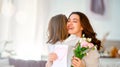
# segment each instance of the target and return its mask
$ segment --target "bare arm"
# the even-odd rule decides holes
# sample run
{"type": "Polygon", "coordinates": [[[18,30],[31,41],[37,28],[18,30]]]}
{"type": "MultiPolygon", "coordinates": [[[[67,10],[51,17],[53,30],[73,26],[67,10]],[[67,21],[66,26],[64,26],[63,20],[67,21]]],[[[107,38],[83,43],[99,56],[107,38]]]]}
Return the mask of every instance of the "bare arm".
{"type": "Polygon", "coordinates": [[[57,58],[57,54],[55,53],[50,53],[48,56],[48,60],[46,64],[46,67],[51,67],[53,63],[53,60],[54,62],[57,58]]]}

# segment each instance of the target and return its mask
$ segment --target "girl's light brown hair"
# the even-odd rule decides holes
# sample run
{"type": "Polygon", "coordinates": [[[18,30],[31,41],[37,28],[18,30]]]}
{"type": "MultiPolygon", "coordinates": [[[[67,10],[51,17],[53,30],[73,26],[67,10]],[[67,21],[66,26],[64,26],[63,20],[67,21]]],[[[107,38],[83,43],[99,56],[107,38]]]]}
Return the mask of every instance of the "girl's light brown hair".
{"type": "Polygon", "coordinates": [[[65,40],[68,36],[66,25],[67,23],[67,17],[65,15],[61,14],[54,16],[50,19],[48,29],[48,39],[47,43],[55,44],[57,41],[61,41],[65,40]]]}

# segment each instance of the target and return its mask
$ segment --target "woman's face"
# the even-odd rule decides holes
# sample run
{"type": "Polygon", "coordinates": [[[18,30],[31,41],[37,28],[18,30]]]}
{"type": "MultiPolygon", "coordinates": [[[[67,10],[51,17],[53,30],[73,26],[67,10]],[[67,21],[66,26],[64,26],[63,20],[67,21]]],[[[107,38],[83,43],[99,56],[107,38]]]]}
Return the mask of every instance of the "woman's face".
{"type": "Polygon", "coordinates": [[[80,23],[80,20],[79,15],[75,14],[72,14],[69,18],[67,24],[68,33],[70,34],[74,34],[78,36],[81,36],[83,28],[82,27],[80,23]]]}

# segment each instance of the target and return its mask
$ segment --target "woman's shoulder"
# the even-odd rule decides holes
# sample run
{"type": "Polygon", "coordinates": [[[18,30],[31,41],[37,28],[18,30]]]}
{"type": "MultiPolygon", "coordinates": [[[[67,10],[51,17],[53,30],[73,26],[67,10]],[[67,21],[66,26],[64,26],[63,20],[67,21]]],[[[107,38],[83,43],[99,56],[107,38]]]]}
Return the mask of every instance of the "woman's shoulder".
{"type": "Polygon", "coordinates": [[[99,58],[100,56],[100,55],[96,47],[95,48],[95,49],[90,51],[86,57],[87,58],[91,58],[89,57],[94,58],[99,58]]]}
{"type": "Polygon", "coordinates": [[[88,55],[83,58],[86,64],[86,67],[98,67],[99,63],[99,60],[100,56],[96,48],[95,50],[91,50],[88,54],[88,55]]]}

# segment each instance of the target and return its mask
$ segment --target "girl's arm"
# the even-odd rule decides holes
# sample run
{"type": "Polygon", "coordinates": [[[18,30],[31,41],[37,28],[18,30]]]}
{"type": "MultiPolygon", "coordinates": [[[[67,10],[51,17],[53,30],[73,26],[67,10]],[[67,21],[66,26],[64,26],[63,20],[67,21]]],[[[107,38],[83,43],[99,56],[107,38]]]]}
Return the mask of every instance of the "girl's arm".
{"type": "Polygon", "coordinates": [[[54,62],[57,58],[57,54],[55,53],[50,53],[48,56],[48,60],[46,64],[46,67],[51,67],[53,63],[53,60],[54,62]]]}

